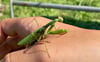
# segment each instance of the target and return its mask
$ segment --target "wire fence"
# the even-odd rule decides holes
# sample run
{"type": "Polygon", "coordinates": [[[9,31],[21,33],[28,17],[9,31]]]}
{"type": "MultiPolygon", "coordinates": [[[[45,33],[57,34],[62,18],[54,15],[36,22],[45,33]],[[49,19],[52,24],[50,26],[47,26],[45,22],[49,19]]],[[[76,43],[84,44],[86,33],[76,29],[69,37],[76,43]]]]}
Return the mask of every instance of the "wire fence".
{"type": "Polygon", "coordinates": [[[10,8],[11,18],[15,17],[14,16],[14,11],[13,7],[14,5],[23,6],[27,6],[36,7],[49,8],[59,9],[66,10],[73,10],[82,11],[95,12],[100,12],[100,7],[96,7],[86,6],[78,6],[72,5],[68,5],[54,4],[45,3],[35,2],[30,2],[20,1],[16,1],[10,0],[10,8]]]}

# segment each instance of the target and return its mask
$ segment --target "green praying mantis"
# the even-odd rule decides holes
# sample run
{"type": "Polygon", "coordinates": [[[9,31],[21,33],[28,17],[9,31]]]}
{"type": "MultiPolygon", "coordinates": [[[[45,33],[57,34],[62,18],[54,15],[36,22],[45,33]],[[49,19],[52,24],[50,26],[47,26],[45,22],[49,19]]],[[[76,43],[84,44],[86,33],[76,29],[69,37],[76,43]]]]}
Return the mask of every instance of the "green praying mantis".
{"type": "Polygon", "coordinates": [[[52,29],[57,21],[58,22],[64,21],[60,18],[58,19],[56,19],[48,23],[42,27],[35,31],[30,34],[23,39],[17,44],[20,45],[27,45],[31,46],[35,44],[37,42],[43,39],[45,35],[45,33],[48,34],[56,34],[67,33],[67,30],[65,29],[60,29],[53,31],[52,30],[52,29]],[[48,27],[48,31],[47,29],[48,27]]]}
{"type": "MultiPolygon", "coordinates": [[[[44,39],[45,35],[48,34],[58,34],[67,33],[67,30],[65,29],[60,29],[53,31],[52,30],[52,29],[55,25],[56,22],[62,22],[63,21],[59,16],[59,19],[56,19],[48,23],[42,27],[35,31],[30,34],[23,39],[17,44],[20,45],[26,45],[27,47],[28,48],[41,40],[44,39]]],[[[45,42],[45,46],[49,59],[50,57],[47,47],[45,42]]],[[[28,50],[23,51],[26,52],[28,50]]]]}
{"type": "MultiPolygon", "coordinates": [[[[48,34],[58,34],[67,33],[67,30],[65,29],[60,29],[53,31],[52,30],[55,25],[56,22],[62,22],[63,20],[60,16],[59,18],[52,21],[48,23],[42,27],[33,32],[27,36],[18,43],[19,46],[24,45],[28,46],[26,47],[28,48],[41,40],[44,39],[45,35],[48,34]]],[[[45,46],[49,59],[50,57],[48,50],[46,46],[46,44],[45,42],[45,46]]],[[[28,50],[23,51],[26,52],[28,50]]]]}

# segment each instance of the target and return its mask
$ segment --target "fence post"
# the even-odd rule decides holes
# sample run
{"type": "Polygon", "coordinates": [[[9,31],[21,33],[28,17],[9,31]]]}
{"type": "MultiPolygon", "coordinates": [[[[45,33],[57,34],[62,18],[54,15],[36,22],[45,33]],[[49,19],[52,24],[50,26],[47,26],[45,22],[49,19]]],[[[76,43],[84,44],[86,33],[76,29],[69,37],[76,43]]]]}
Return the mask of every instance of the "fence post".
{"type": "Polygon", "coordinates": [[[10,17],[13,18],[14,18],[14,11],[13,4],[13,0],[10,0],[10,17]]]}
{"type": "Polygon", "coordinates": [[[2,16],[2,7],[1,0],[0,1],[0,16],[2,16]]]}

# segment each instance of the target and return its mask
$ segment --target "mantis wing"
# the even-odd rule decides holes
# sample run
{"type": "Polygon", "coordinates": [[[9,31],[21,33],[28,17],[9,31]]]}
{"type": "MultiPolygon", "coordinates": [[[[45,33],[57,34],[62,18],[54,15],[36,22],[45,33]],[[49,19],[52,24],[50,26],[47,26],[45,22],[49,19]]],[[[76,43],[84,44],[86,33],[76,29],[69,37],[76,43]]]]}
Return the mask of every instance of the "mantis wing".
{"type": "Polygon", "coordinates": [[[29,43],[35,39],[34,33],[31,33],[31,34],[27,36],[18,43],[18,45],[25,45],[29,43]]]}

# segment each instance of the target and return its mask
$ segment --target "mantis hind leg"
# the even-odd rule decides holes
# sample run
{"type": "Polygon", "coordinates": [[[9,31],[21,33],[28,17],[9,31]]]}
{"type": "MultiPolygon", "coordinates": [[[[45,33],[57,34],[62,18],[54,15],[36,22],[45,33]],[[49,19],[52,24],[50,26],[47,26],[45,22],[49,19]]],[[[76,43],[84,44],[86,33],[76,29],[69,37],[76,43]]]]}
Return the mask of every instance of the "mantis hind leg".
{"type": "Polygon", "coordinates": [[[44,41],[45,43],[44,44],[47,54],[49,58],[51,57],[48,50],[47,46],[46,41],[44,41]]]}

